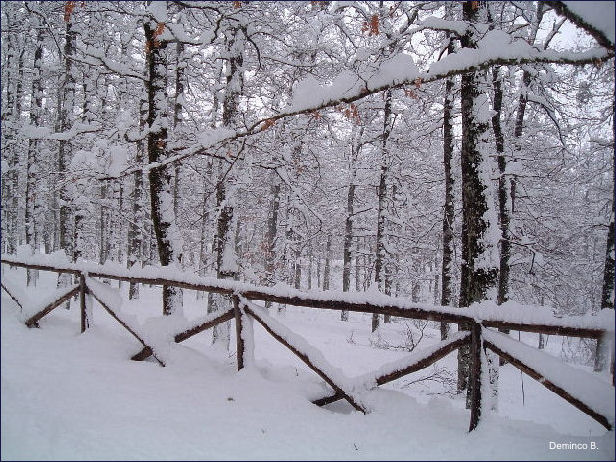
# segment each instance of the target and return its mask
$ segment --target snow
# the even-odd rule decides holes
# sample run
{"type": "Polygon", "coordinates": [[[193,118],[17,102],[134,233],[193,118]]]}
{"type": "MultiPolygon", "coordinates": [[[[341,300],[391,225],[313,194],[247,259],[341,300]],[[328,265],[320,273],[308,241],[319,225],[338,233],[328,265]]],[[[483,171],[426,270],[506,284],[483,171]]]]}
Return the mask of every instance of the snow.
{"type": "Polygon", "coordinates": [[[483,338],[492,343],[500,349],[518,359],[529,367],[540,373],[543,377],[566,391],[572,396],[587,405],[594,411],[607,417],[613,426],[616,405],[613,387],[593,374],[567,366],[557,359],[543,352],[515,340],[504,334],[488,329],[482,329],[483,338]]]}
{"type": "Polygon", "coordinates": [[[27,319],[43,310],[45,308],[52,303],[79,286],[73,286],[69,288],[63,287],[59,288],[50,293],[46,296],[38,297],[34,300],[29,296],[23,303],[17,294],[15,294],[24,308],[25,319],[27,319]]]}
{"type": "Polygon", "coordinates": [[[413,60],[410,54],[400,53],[388,59],[381,65],[378,71],[367,79],[367,87],[369,90],[393,83],[397,85],[412,79],[412,77],[418,73],[418,69],[413,60]]]}
{"type": "Polygon", "coordinates": [[[167,10],[167,2],[161,2],[153,1],[155,2],[150,2],[147,8],[148,11],[152,16],[158,23],[165,23],[168,21],[167,10]]]}
{"type": "Polygon", "coordinates": [[[424,27],[439,30],[449,30],[454,31],[457,35],[461,37],[466,33],[468,26],[468,22],[460,21],[448,20],[432,16],[430,16],[419,22],[418,24],[424,27]]]}
{"type": "Polygon", "coordinates": [[[24,306],[28,306],[32,304],[32,302],[25,291],[22,290],[19,283],[12,275],[8,274],[2,274],[2,291],[7,290],[10,294],[11,298],[15,297],[21,306],[20,311],[24,306]]]}
{"type": "MultiPolygon", "coordinates": [[[[17,306],[3,292],[1,316],[1,456],[3,460],[191,460],[220,459],[243,460],[410,460],[545,460],[614,459],[614,432],[606,432],[589,418],[534,381],[525,381],[526,405],[521,405],[519,372],[509,365],[501,368],[498,414],[484,416],[478,430],[468,434],[469,412],[464,409],[464,396],[438,396],[438,388],[426,383],[425,388],[411,388],[396,382],[370,392],[373,413],[350,412],[350,406],[342,401],[321,409],[308,401],[319,390],[325,390],[320,379],[260,327],[255,326],[255,367],[236,372],[235,359],[209,347],[211,337],[207,332],[171,347],[165,369],[150,361],[134,362],[127,359],[142,346],[99,307],[95,325],[79,336],[79,310],[56,310],[41,321],[41,329],[27,329],[20,321],[17,306]],[[580,451],[549,450],[549,442],[595,442],[600,449],[580,451]]],[[[327,361],[341,368],[346,375],[360,376],[393,360],[403,360],[409,353],[371,348],[366,344],[369,334],[369,315],[352,314],[349,323],[341,323],[336,313],[305,308],[286,312],[278,321],[307,339],[322,351],[327,361]],[[346,340],[353,330],[356,342],[346,340]]],[[[141,287],[141,300],[126,300],[127,283],[123,286],[123,310],[136,314],[141,322],[161,310],[160,289],[141,287]]],[[[185,292],[185,314],[197,318],[205,309],[191,292],[185,292]]],[[[36,291],[45,291],[55,286],[55,275],[43,271],[36,291]]],[[[447,368],[455,367],[455,352],[441,361],[447,368]]],[[[23,285],[23,271],[6,269],[3,277],[20,275],[23,285]]],[[[401,325],[393,323],[381,326],[394,332],[401,325]]]]}
{"type": "MultiPolygon", "coordinates": [[[[144,329],[140,326],[138,321],[135,315],[124,312],[121,308],[122,304],[122,299],[118,291],[105,284],[90,278],[86,278],[86,285],[94,297],[99,301],[105,304],[114,314],[117,319],[131,330],[133,335],[138,337],[145,342],[146,345],[151,347],[156,357],[165,363],[165,356],[161,356],[170,349],[166,348],[169,344],[167,337],[161,336],[156,330],[152,329],[150,324],[147,334],[143,333],[144,329]]],[[[173,328],[175,323],[168,322],[169,328],[173,328]]]]}
{"type": "Polygon", "coordinates": [[[307,107],[320,106],[330,101],[353,95],[358,91],[362,83],[359,79],[356,74],[350,71],[343,71],[329,84],[322,84],[315,78],[311,75],[306,77],[293,86],[292,103],[288,109],[291,111],[298,110],[302,110],[307,107]]]}
{"type": "Polygon", "coordinates": [[[241,297],[240,302],[243,307],[258,316],[257,320],[264,323],[276,334],[283,339],[291,346],[303,354],[310,362],[315,367],[321,371],[339,388],[355,402],[364,409],[368,410],[369,406],[362,402],[365,400],[358,394],[367,390],[360,381],[350,379],[339,369],[331,366],[320,351],[312,346],[301,336],[293,332],[288,328],[270,316],[257,305],[241,297]]]}
{"type": "Polygon", "coordinates": [[[596,1],[592,2],[584,1],[563,1],[569,10],[582,18],[586,22],[594,27],[604,33],[613,45],[615,42],[615,15],[616,17],[615,4],[613,1],[596,1]]]}
{"type": "MultiPolygon", "coordinates": [[[[355,387],[358,389],[372,389],[377,387],[377,378],[382,377],[391,373],[409,368],[428,357],[439,349],[458,340],[469,336],[470,332],[455,332],[446,340],[440,343],[435,344],[417,351],[412,352],[401,359],[387,363],[375,370],[352,379],[356,383],[355,387]]],[[[321,396],[315,396],[313,399],[321,398],[321,396]]]]}

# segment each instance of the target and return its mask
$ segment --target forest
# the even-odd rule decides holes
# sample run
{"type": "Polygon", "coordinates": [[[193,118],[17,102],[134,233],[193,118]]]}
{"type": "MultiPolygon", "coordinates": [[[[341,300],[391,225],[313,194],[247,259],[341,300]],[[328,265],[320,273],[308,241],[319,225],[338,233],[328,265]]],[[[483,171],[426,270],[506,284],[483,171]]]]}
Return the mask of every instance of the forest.
{"type": "MultiPolygon", "coordinates": [[[[518,1],[321,1],[287,2],[225,1],[80,2],[12,1],[1,3],[2,129],[2,255],[25,259],[48,254],[50,261],[120,265],[126,268],[169,267],[182,273],[239,281],[280,290],[385,295],[428,306],[464,308],[491,302],[503,310],[532,305],[558,316],[589,315],[614,307],[614,144],[615,132],[614,2],[518,1]]],[[[598,373],[614,366],[608,340],[564,339],[561,355],[598,373]]],[[[164,285],[152,314],[181,317],[190,291],[164,285]]],[[[230,297],[198,291],[194,298],[205,314],[229,307],[230,297]]],[[[455,389],[460,393],[469,388],[469,348],[459,348],[455,389]]],[[[228,351],[232,334],[229,321],[214,328],[211,342],[228,351]]],[[[362,320],[374,336],[395,318],[374,314],[362,320]]],[[[129,300],[142,300],[146,285],[131,281],[124,289],[129,300]]],[[[429,326],[444,341],[456,330],[456,325],[443,322],[429,326]]],[[[39,271],[26,270],[28,293],[41,284],[39,271]]],[[[276,317],[292,308],[266,301],[265,308],[276,317]]],[[[68,288],[72,277],[65,272],[52,284],[68,288]]],[[[349,323],[356,314],[341,310],[336,323],[349,323]]],[[[543,349],[548,338],[540,333],[533,346],[543,349]]]]}

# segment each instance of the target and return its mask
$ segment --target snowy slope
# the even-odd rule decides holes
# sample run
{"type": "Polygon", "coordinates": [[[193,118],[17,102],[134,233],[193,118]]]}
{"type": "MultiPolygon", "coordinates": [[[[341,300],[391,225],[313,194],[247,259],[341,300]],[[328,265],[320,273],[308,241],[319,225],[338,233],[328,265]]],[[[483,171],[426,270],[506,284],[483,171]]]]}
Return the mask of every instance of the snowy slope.
{"type": "MultiPolygon", "coordinates": [[[[181,344],[168,345],[166,368],[151,361],[136,363],[127,359],[142,346],[97,305],[94,309],[94,327],[79,336],[79,312],[60,308],[41,321],[41,329],[28,329],[20,323],[19,310],[14,302],[2,293],[1,434],[1,459],[81,460],[102,459],[154,460],[171,459],[481,459],[614,459],[614,435],[529,378],[525,376],[525,407],[520,404],[520,376],[510,365],[501,369],[500,415],[488,416],[475,433],[467,434],[469,416],[462,399],[430,394],[439,390],[428,382],[419,387],[402,388],[404,378],[366,396],[373,412],[364,416],[342,401],[323,409],[310,404],[307,398],[325,390],[321,380],[267,334],[261,327],[255,324],[257,369],[236,373],[234,357],[209,347],[209,334],[200,334],[181,344]],[[549,442],[595,442],[600,449],[583,451],[549,450],[549,442]]],[[[277,320],[303,336],[322,351],[325,358],[349,376],[357,376],[409,354],[401,351],[377,349],[369,345],[369,318],[352,314],[350,324],[337,322],[338,313],[289,307],[277,320]]],[[[160,311],[159,290],[145,288],[141,302],[124,301],[123,310],[133,313],[141,324],[160,311]]],[[[204,313],[191,292],[185,292],[186,317],[198,317],[204,313]]],[[[394,335],[401,325],[392,323],[382,335],[394,335]]],[[[455,353],[441,361],[446,367],[454,367],[455,353]]],[[[439,340],[435,336],[426,340],[426,346],[439,340]]]]}

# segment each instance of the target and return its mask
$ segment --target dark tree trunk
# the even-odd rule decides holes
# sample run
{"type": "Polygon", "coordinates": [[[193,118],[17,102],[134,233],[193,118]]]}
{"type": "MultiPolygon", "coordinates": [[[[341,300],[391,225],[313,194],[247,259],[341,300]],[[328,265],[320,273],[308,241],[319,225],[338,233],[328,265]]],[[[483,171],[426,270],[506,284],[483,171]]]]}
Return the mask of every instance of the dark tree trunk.
{"type": "MultiPolygon", "coordinates": [[[[5,88],[6,97],[2,101],[2,155],[7,157],[8,169],[2,169],[2,252],[15,253],[17,248],[18,226],[19,168],[19,152],[16,140],[17,127],[19,126],[21,111],[24,49],[17,55],[17,44],[13,40],[13,34],[9,32],[6,36],[6,60],[2,69],[2,83],[5,88]]],[[[7,12],[5,28],[10,29],[13,18],[7,12]]]]}
{"type": "MultiPolygon", "coordinates": [[[[499,173],[498,182],[498,198],[500,235],[499,273],[498,277],[497,300],[497,304],[501,305],[508,300],[508,293],[509,283],[511,246],[509,229],[510,225],[509,199],[510,195],[506,173],[507,162],[505,157],[504,148],[504,137],[501,126],[502,99],[503,95],[502,84],[502,78],[500,74],[500,67],[493,68],[493,87],[494,91],[493,102],[493,106],[494,114],[492,118],[492,126],[495,137],[499,173]]],[[[499,356],[499,365],[505,365],[505,359],[499,356]]],[[[509,333],[509,329],[498,329],[502,332],[509,333]]]]}
{"type": "MultiPolygon", "coordinates": [[[[615,289],[614,285],[615,273],[615,223],[614,219],[616,212],[616,201],[614,201],[614,189],[612,195],[612,209],[607,238],[602,290],[601,301],[601,309],[614,309],[614,305],[615,289]]],[[[603,337],[597,341],[595,357],[594,371],[600,371],[604,370],[609,356],[609,347],[610,339],[603,337]]],[[[614,367],[614,346],[612,346],[611,352],[610,365],[613,377],[614,367]]],[[[616,118],[613,118],[613,141],[616,140],[616,118]]],[[[613,169],[613,185],[616,184],[616,171],[613,169]]],[[[616,109],[613,105],[613,111],[616,109]]]]}
{"type": "MultiPolygon", "coordinates": [[[[228,260],[236,258],[235,253],[234,237],[232,231],[232,222],[234,215],[234,192],[228,189],[226,183],[229,179],[223,170],[224,166],[221,161],[216,193],[218,210],[219,211],[217,223],[214,251],[216,255],[217,271],[217,278],[237,278],[236,262],[228,260]]],[[[245,31],[238,27],[230,30],[226,50],[228,54],[225,95],[223,102],[222,124],[225,128],[230,128],[237,124],[236,118],[238,114],[239,97],[243,87],[243,55],[245,39],[245,31]]],[[[213,328],[213,342],[222,344],[228,351],[230,336],[230,325],[228,322],[213,328]]],[[[231,298],[219,296],[212,299],[214,303],[213,311],[221,309],[232,304],[231,298]]]]}
{"type": "MultiPolygon", "coordinates": [[[[148,71],[148,79],[146,83],[146,88],[148,96],[148,108],[147,125],[149,130],[147,137],[148,163],[159,162],[167,158],[167,140],[168,136],[167,121],[167,63],[166,54],[167,42],[158,38],[156,21],[145,21],[144,26],[146,45],[146,64],[148,71]]],[[[150,186],[151,216],[158,250],[159,259],[162,266],[166,266],[180,261],[180,256],[174,248],[176,228],[172,205],[171,176],[167,166],[159,168],[151,169],[148,174],[150,186]]],[[[170,286],[163,286],[163,315],[172,315],[177,308],[178,288],[170,286]]]]}
{"type": "Polygon", "coordinates": [[[511,248],[509,226],[510,219],[509,206],[508,202],[510,197],[506,174],[506,168],[507,164],[504,152],[504,138],[501,126],[502,99],[503,95],[502,86],[502,80],[500,74],[500,68],[493,69],[493,83],[494,93],[493,106],[494,114],[492,118],[492,125],[495,137],[499,174],[498,189],[499,221],[501,234],[500,245],[499,272],[497,298],[497,304],[500,305],[508,300],[508,291],[510,267],[509,263],[511,248]]]}
{"type": "Polygon", "coordinates": [[[331,254],[331,234],[327,235],[326,251],[326,255],[323,273],[323,277],[322,286],[323,290],[329,290],[330,284],[330,276],[331,254]]]}
{"type": "MultiPolygon", "coordinates": [[[[488,298],[497,285],[498,271],[493,244],[490,240],[491,234],[489,228],[495,225],[490,209],[489,185],[488,152],[487,134],[489,127],[485,117],[477,117],[479,109],[487,103],[485,95],[486,88],[480,88],[485,81],[485,73],[481,71],[465,73],[461,80],[462,124],[462,146],[461,153],[463,222],[462,227],[462,258],[460,296],[459,307],[465,307],[488,298]]],[[[458,390],[469,389],[469,366],[470,356],[468,346],[459,350],[458,390]]],[[[475,2],[465,1],[463,5],[463,19],[474,24],[479,18],[479,10],[485,7],[475,2]]],[[[475,48],[477,40],[471,28],[461,39],[462,47],[475,48]]],[[[472,391],[468,390],[466,406],[470,406],[472,391]]],[[[470,326],[462,325],[461,329],[468,330],[470,326]]]]}
{"type": "MultiPolygon", "coordinates": [[[[385,279],[385,267],[388,256],[386,250],[386,223],[387,195],[388,162],[387,143],[391,130],[391,108],[392,92],[389,90],[385,92],[384,117],[381,150],[381,169],[378,190],[378,206],[377,229],[376,255],[375,266],[375,282],[380,291],[384,291],[385,279]]],[[[373,333],[379,327],[379,315],[375,313],[372,317],[372,322],[371,329],[373,333]]]]}
{"type": "MultiPolygon", "coordinates": [[[[353,224],[355,185],[351,183],[348,187],[347,202],[347,216],[345,222],[345,230],[343,250],[343,264],[342,285],[343,292],[348,292],[350,288],[352,254],[353,224]]],[[[349,315],[347,311],[341,311],[341,321],[348,321],[348,317],[349,315]]]]}
{"type": "MultiPolygon", "coordinates": [[[[345,221],[345,230],[343,246],[343,263],[342,286],[343,292],[350,291],[352,256],[353,232],[354,209],[356,172],[356,167],[355,165],[363,132],[363,127],[357,131],[354,126],[351,150],[349,159],[350,181],[349,181],[347,197],[347,213],[345,221]]],[[[348,321],[349,315],[348,311],[341,311],[341,321],[348,321]]]]}
{"type": "MultiPolygon", "coordinates": [[[[35,252],[36,244],[37,199],[36,189],[38,185],[38,168],[37,161],[39,145],[38,140],[34,139],[30,139],[28,145],[26,172],[25,209],[24,217],[26,244],[31,246],[33,252],[35,252]]],[[[43,91],[41,76],[42,72],[43,40],[42,31],[39,29],[36,40],[37,45],[35,50],[33,67],[34,75],[32,82],[32,96],[30,106],[30,124],[36,127],[40,126],[41,122],[43,91]]],[[[27,269],[27,286],[35,283],[36,275],[34,271],[27,269]]]]}
{"type": "MultiPolygon", "coordinates": [[[[271,189],[272,193],[272,199],[270,212],[268,216],[265,247],[265,281],[266,285],[274,285],[276,280],[275,262],[276,260],[276,245],[278,221],[278,217],[280,205],[280,195],[281,185],[277,178],[274,176],[271,189]]],[[[271,302],[266,302],[266,308],[271,308],[271,302]]]]}
{"type": "MultiPolygon", "coordinates": [[[[134,265],[142,262],[143,230],[144,222],[143,197],[143,173],[137,170],[133,175],[133,185],[132,204],[133,220],[129,222],[127,267],[130,269],[134,265]]],[[[139,109],[140,119],[139,121],[140,131],[144,130],[147,116],[147,104],[145,100],[141,100],[139,109]]],[[[135,164],[140,165],[143,163],[144,151],[144,145],[142,141],[137,142],[137,151],[135,159],[135,164]]],[[[129,299],[139,299],[139,284],[132,281],[129,284],[129,299]]]]}
{"type": "MultiPolygon", "coordinates": [[[[450,305],[452,301],[451,278],[451,268],[453,257],[453,236],[454,202],[453,192],[454,180],[452,174],[452,162],[454,146],[453,133],[453,121],[454,83],[453,78],[448,78],[445,83],[445,93],[443,115],[443,156],[445,179],[445,196],[442,229],[442,243],[443,247],[442,262],[441,305],[446,306],[450,305]]],[[[446,323],[441,323],[441,340],[445,340],[449,334],[449,325],[446,323]]],[[[452,54],[454,50],[453,42],[451,38],[448,47],[448,54],[452,54]]]]}
{"type": "MultiPolygon", "coordinates": [[[[70,17],[66,24],[65,33],[64,60],[64,78],[60,92],[58,115],[58,130],[62,132],[70,130],[72,126],[72,117],[75,92],[75,79],[73,75],[73,66],[72,59],[74,48],[75,33],[72,29],[70,17]]],[[[71,229],[71,197],[69,197],[67,181],[63,181],[60,191],[59,236],[59,246],[69,257],[73,259],[75,248],[73,240],[74,234],[71,229]]],[[[58,154],[58,172],[61,180],[65,180],[65,176],[72,157],[72,148],[70,140],[60,140],[58,154]]],[[[58,287],[67,287],[70,283],[70,274],[61,274],[58,278],[58,287]]]]}

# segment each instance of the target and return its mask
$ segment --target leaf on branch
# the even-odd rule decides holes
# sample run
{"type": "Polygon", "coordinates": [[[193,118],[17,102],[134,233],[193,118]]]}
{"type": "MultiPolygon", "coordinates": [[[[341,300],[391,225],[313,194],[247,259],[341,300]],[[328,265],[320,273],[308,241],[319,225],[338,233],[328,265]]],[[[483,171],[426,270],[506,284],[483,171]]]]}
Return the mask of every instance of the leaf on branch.
{"type": "Polygon", "coordinates": [[[378,15],[374,15],[371,17],[370,24],[370,35],[379,35],[379,19],[378,15]]]}
{"type": "Polygon", "coordinates": [[[471,7],[473,10],[477,10],[479,7],[479,3],[481,2],[477,1],[471,1],[471,7]]]}
{"type": "Polygon", "coordinates": [[[236,9],[240,9],[242,5],[242,2],[240,1],[234,1],[233,3],[233,7],[236,9]]]}
{"type": "Polygon", "coordinates": [[[417,99],[418,97],[414,90],[405,89],[404,92],[405,96],[410,97],[414,99],[417,99]]]}
{"type": "Polygon", "coordinates": [[[275,120],[270,118],[265,120],[262,125],[260,131],[264,131],[275,125],[276,121],[275,120]]]}
{"type": "Polygon", "coordinates": [[[165,27],[165,23],[157,23],[157,26],[153,34],[154,39],[155,38],[161,35],[164,31],[165,27]]]}
{"type": "Polygon", "coordinates": [[[362,32],[369,32],[368,36],[375,36],[379,35],[380,31],[379,30],[379,16],[375,14],[370,19],[370,21],[364,22],[362,26],[362,32]]]}
{"type": "Polygon", "coordinates": [[[361,124],[361,119],[359,115],[357,106],[353,103],[351,103],[349,107],[345,109],[340,106],[339,105],[336,109],[344,114],[345,117],[350,120],[357,124],[361,124]]]}
{"type": "Polygon", "coordinates": [[[75,1],[68,1],[65,3],[64,14],[64,22],[68,23],[70,21],[72,13],[75,9],[76,3],[75,1]]]}
{"type": "Polygon", "coordinates": [[[419,77],[414,80],[415,87],[418,89],[420,88],[422,83],[422,79],[419,77]]]}

